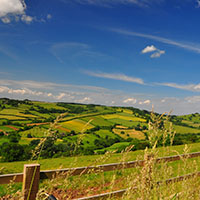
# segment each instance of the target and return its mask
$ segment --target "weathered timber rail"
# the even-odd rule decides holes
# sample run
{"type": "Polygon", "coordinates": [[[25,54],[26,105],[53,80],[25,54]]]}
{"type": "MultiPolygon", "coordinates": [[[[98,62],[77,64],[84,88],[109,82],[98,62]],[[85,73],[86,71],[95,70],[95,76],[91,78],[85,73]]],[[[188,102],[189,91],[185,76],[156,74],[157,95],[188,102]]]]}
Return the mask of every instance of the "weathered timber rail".
{"type": "MultiPolygon", "coordinates": [[[[73,200],[104,200],[110,197],[121,197],[129,190],[127,189],[124,189],[120,190],[112,192],[105,193],[103,194],[97,195],[86,197],[75,199],[73,200]]],[[[200,176],[200,172],[195,172],[197,173],[192,173],[185,175],[181,176],[168,179],[164,181],[160,181],[156,183],[159,185],[163,183],[168,184],[169,184],[178,182],[189,179],[194,177],[198,177],[200,176]]],[[[137,187],[134,187],[132,188],[131,189],[132,192],[137,190],[137,187]]]]}
{"type": "MultiPolygon", "coordinates": [[[[86,174],[93,173],[98,173],[111,171],[131,168],[140,167],[144,166],[145,162],[144,160],[139,160],[137,161],[133,161],[121,163],[115,163],[95,166],[83,167],[74,168],[70,168],[55,170],[50,170],[40,171],[40,164],[24,165],[24,173],[20,173],[0,175],[0,184],[9,184],[11,181],[16,183],[23,182],[24,200],[26,200],[27,192],[31,193],[31,197],[27,196],[29,200],[34,200],[36,195],[38,191],[39,180],[55,178],[57,175],[69,176],[73,176],[86,174]],[[33,177],[34,180],[30,180],[30,176],[33,177]],[[35,181],[34,177],[37,177],[35,181]]],[[[156,163],[169,162],[177,161],[183,159],[183,158],[188,159],[198,157],[200,157],[200,151],[195,153],[185,154],[166,157],[162,157],[155,159],[156,163]]],[[[81,198],[78,200],[92,200],[105,199],[111,196],[121,197],[128,189],[123,189],[125,190],[121,190],[90,197],[81,198]]],[[[180,181],[191,178],[195,176],[200,176],[200,172],[189,174],[182,176],[173,178],[163,181],[167,184],[180,181]]],[[[158,185],[164,182],[157,182],[158,185]]],[[[136,189],[138,188],[133,188],[136,189]]]]}

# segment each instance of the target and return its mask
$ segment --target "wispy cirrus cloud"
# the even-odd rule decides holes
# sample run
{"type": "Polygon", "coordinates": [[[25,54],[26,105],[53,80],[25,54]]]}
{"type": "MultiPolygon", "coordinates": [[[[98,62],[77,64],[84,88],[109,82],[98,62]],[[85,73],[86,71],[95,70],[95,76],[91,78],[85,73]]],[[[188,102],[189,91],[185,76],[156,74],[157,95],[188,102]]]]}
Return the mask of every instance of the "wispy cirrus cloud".
{"type": "MultiPolygon", "coordinates": [[[[74,3],[92,5],[97,6],[112,7],[116,5],[135,5],[141,7],[147,7],[153,4],[159,4],[165,1],[163,0],[74,0],[74,3]]],[[[71,0],[59,0],[66,3],[71,3],[71,0]]]]}
{"type": "Polygon", "coordinates": [[[184,90],[186,90],[196,92],[200,92],[200,83],[198,84],[184,84],[170,83],[156,83],[159,85],[166,86],[179,89],[184,90]]]}
{"type": "Polygon", "coordinates": [[[49,50],[56,58],[60,63],[64,63],[65,59],[70,60],[76,59],[79,58],[85,59],[86,57],[91,59],[93,58],[100,57],[102,58],[107,56],[101,53],[94,50],[93,49],[90,45],[84,43],[74,42],[59,42],[52,45],[51,46],[49,50]]]}
{"type": "Polygon", "coordinates": [[[108,30],[119,34],[120,34],[129,36],[145,38],[149,39],[163,43],[174,46],[191,51],[195,52],[199,54],[200,54],[200,45],[189,43],[184,42],[180,42],[170,39],[163,37],[153,35],[149,34],[147,34],[131,31],[121,29],[113,28],[106,29],[108,30]]]}
{"type": "Polygon", "coordinates": [[[18,60],[18,56],[14,54],[10,49],[9,51],[9,48],[4,46],[0,46],[0,53],[4,54],[6,56],[14,60],[18,60]]]}
{"type": "Polygon", "coordinates": [[[100,78],[104,78],[118,80],[122,81],[135,83],[143,85],[145,84],[143,80],[144,79],[134,77],[128,76],[124,74],[111,73],[97,72],[88,71],[84,71],[84,73],[90,76],[98,77],[100,78]]]}
{"type": "Polygon", "coordinates": [[[51,82],[43,82],[28,80],[6,80],[1,79],[0,81],[0,85],[2,86],[11,87],[24,88],[22,87],[38,90],[38,89],[45,90],[55,90],[53,89],[60,91],[64,90],[80,92],[80,91],[99,92],[104,92],[108,91],[107,89],[100,87],[83,85],[79,85],[63,84],[51,82]]]}

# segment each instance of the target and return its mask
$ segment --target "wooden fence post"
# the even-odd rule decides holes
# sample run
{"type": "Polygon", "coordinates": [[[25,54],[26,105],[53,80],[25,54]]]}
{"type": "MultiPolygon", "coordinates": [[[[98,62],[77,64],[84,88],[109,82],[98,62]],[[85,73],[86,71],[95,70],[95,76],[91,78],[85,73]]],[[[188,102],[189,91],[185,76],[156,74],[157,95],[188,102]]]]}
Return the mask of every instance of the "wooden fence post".
{"type": "Polygon", "coordinates": [[[26,200],[35,200],[36,198],[37,193],[39,188],[40,172],[40,164],[26,164],[28,165],[24,165],[23,182],[23,199],[26,200]]]}

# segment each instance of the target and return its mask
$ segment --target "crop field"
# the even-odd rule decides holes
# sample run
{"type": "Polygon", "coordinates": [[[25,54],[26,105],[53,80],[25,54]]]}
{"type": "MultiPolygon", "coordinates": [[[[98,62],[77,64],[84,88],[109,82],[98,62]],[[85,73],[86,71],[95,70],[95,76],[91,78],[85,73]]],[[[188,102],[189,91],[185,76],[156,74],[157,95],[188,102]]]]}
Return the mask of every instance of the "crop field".
{"type": "Polygon", "coordinates": [[[18,117],[29,118],[35,118],[36,116],[29,114],[24,114],[20,112],[23,112],[23,110],[11,109],[4,109],[0,111],[0,114],[3,115],[9,115],[18,117]]]}
{"type": "Polygon", "coordinates": [[[59,106],[55,103],[41,102],[33,101],[34,105],[42,106],[43,107],[48,109],[55,108],[53,109],[57,109],[68,110],[64,108],[60,106],[59,106]]]}
{"type": "MultiPolygon", "coordinates": [[[[130,145],[130,143],[128,142],[119,142],[121,143],[116,143],[109,147],[99,150],[100,151],[103,152],[101,151],[114,152],[118,150],[121,152],[121,151],[130,145]]],[[[98,153],[98,150],[96,150],[97,151],[98,153]]]]}
{"type": "Polygon", "coordinates": [[[124,138],[128,138],[129,137],[139,139],[145,139],[145,137],[144,133],[140,131],[136,131],[135,129],[129,129],[127,130],[123,129],[119,129],[115,128],[117,129],[113,129],[113,132],[119,135],[124,138]]]}
{"type": "Polygon", "coordinates": [[[138,123],[139,122],[124,120],[125,119],[113,118],[108,120],[111,121],[113,123],[115,123],[123,126],[128,127],[136,126],[138,123]]]}
{"type": "Polygon", "coordinates": [[[188,124],[188,125],[193,127],[196,128],[200,128],[200,122],[196,123],[195,121],[195,123],[191,121],[186,120],[182,120],[183,123],[188,124]]]}
{"type": "Polygon", "coordinates": [[[43,118],[46,119],[44,118],[49,118],[50,114],[40,113],[36,111],[31,111],[32,115],[35,115],[35,117],[43,118]]]}
{"type": "Polygon", "coordinates": [[[31,134],[33,138],[34,137],[35,138],[44,137],[46,132],[47,132],[47,128],[45,128],[40,126],[36,126],[28,130],[20,132],[20,135],[24,136],[22,137],[27,137],[28,134],[31,134]]]}
{"type": "Polygon", "coordinates": [[[181,116],[179,116],[179,118],[189,121],[200,123],[200,119],[198,113],[196,114],[192,114],[181,116]]]}
{"type": "Polygon", "coordinates": [[[71,132],[71,130],[63,127],[59,125],[58,125],[54,128],[57,130],[63,132],[61,131],[67,132],[71,132]]]}
{"type": "Polygon", "coordinates": [[[68,129],[73,130],[79,132],[84,132],[82,131],[95,127],[89,123],[87,123],[81,120],[76,119],[76,120],[69,121],[61,123],[61,126],[66,127],[68,129]]]}
{"type": "Polygon", "coordinates": [[[128,127],[119,125],[116,125],[116,128],[119,129],[128,129],[128,127]]]}
{"type": "Polygon", "coordinates": [[[125,112],[121,113],[118,113],[119,117],[122,119],[135,121],[140,122],[146,122],[146,119],[144,119],[141,117],[137,117],[132,114],[129,114],[125,112]]]}
{"type": "Polygon", "coordinates": [[[89,147],[94,148],[96,147],[95,140],[100,140],[101,138],[103,139],[110,138],[114,139],[117,138],[117,135],[112,132],[108,130],[104,130],[102,129],[98,131],[97,131],[93,134],[80,134],[76,136],[73,136],[73,138],[79,138],[79,142],[80,140],[84,145],[85,148],[89,147]]]}
{"type": "Polygon", "coordinates": [[[116,136],[114,133],[108,130],[101,129],[101,130],[95,132],[96,134],[105,139],[107,136],[111,138],[115,138],[116,136]]]}
{"type": "Polygon", "coordinates": [[[26,120],[26,118],[25,117],[21,117],[9,115],[0,114],[0,119],[4,119],[13,120],[26,120]]]}
{"type": "Polygon", "coordinates": [[[174,128],[177,133],[183,133],[181,134],[190,133],[200,133],[200,130],[194,128],[186,127],[175,125],[173,125],[174,128]]]}
{"type": "Polygon", "coordinates": [[[10,109],[4,109],[0,111],[0,114],[11,115],[25,115],[19,112],[22,110],[17,109],[13,109],[9,108],[10,109]]]}
{"type": "Polygon", "coordinates": [[[19,120],[21,119],[14,120],[13,119],[14,123],[20,124],[18,125],[24,126],[24,124],[28,124],[32,122],[32,120],[28,120],[24,118],[24,119],[19,120]]]}
{"type": "Polygon", "coordinates": [[[5,126],[0,126],[0,130],[2,130],[6,132],[10,132],[14,130],[13,129],[9,127],[5,126]]]}
{"type": "Polygon", "coordinates": [[[141,118],[130,116],[132,115],[128,115],[121,113],[119,114],[106,115],[102,116],[102,117],[106,119],[120,119],[130,121],[142,122],[146,122],[146,120],[141,118]]]}
{"type": "Polygon", "coordinates": [[[92,121],[89,123],[95,126],[109,126],[113,124],[113,123],[106,119],[105,119],[101,116],[95,116],[93,117],[88,117],[82,118],[80,119],[87,122],[92,121]]]}
{"type": "MultiPolygon", "coordinates": [[[[28,145],[31,141],[37,139],[37,138],[23,138],[19,141],[19,144],[21,144],[21,145],[28,145]]],[[[39,139],[39,138],[38,139],[39,139]]]]}

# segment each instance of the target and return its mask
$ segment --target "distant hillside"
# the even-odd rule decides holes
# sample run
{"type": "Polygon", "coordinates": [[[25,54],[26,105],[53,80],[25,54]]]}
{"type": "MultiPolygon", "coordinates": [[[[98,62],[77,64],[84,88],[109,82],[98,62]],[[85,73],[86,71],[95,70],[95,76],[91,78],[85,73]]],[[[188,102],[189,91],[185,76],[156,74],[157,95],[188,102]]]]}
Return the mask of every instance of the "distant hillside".
{"type": "MultiPolygon", "coordinates": [[[[127,146],[134,145],[133,150],[142,149],[149,145],[148,136],[148,122],[152,120],[150,112],[131,107],[113,107],[90,104],[86,104],[66,103],[62,102],[54,103],[24,100],[17,100],[5,98],[0,98],[0,151],[3,161],[23,160],[30,158],[30,153],[45,137],[46,139],[41,155],[44,158],[75,155],[79,154],[83,155],[98,153],[102,153],[113,150],[119,152],[126,148],[127,146]],[[20,149],[18,156],[13,157],[9,155],[8,149],[16,148],[20,149]],[[51,125],[60,114],[62,116],[52,128],[51,125]],[[47,131],[51,128],[51,131],[47,131]]],[[[200,135],[200,115],[196,113],[194,114],[179,116],[170,116],[168,124],[173,121],[173,127],[177,134],[173,144],[180,144],[198,142],[200,135]]],[[[162,130],[164,124],[160,124],[159,130],[162,130]]]]}

